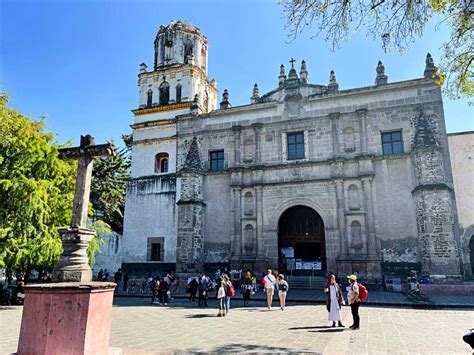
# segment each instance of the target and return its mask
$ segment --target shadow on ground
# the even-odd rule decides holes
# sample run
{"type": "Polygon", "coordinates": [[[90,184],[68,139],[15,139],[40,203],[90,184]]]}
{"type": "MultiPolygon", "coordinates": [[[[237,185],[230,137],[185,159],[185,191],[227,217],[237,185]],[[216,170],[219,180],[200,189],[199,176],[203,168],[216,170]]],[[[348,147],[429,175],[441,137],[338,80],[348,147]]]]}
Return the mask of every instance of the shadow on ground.
{"type": "Polygon", "coordinates": [[[233,343],[216,347],[211,350],[207,351],[195,351],[192,349],[187,350],[184,352],[175,352],[175,354],[211,354],[234,353],[243,353],[241,352],[264,354],[300,354],[305,353],[318,354],[322,354],[308,351],[295,351],[291,349],[284,347],[280,347],[266,346],[254,344],[239,344],[233,343]]]}

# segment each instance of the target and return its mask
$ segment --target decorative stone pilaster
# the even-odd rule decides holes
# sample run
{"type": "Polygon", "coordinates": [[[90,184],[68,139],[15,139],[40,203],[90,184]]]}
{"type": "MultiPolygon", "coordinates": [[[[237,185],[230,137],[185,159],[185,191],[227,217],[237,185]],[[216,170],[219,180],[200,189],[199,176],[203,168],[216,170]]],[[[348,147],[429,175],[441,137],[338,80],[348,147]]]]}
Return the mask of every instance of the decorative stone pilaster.
{"type": "Polygon", "coordinates": [[[238,125],[232,127],[234,134],[234,163],[237,167],[241,162],[241,136],[242,126],[238,125]]]}
{"type": "Polygon", "coordinates": [[[367,149],[368,144],[367,125],[366,119],[367,115],[367,109],[361,109],[356,111],[357,116],[359,120],[360,143],[360,150],[361,154],[368,154],[368,147],[367,149]]]}
{"type": "Polygon", "coordinates": [[[232,258],[236,259],[240,258],[242,249],[242,240],[241,217],[241,188],[232,188],[232,196],[233,228],[233,237],[232,239],[233,243],[231,247],[232,253],[232,258]]]}
{"type": "Polygon", "coordinates": [[[261,131],[263,126],[264,125],[260,123],[251,124],[254,131],[254,143],[255,159],[255,163],[258,165],[262,164],[261,163],[261,147],[260,149],[261,143],[261,131]]]}
{"type": "Polygon", "coordinates": [[[339,156],[340,152],[339,133],[339,120],[340,114],[341,113],[338,112],[329,114],[331,125],[332,139],[333,145],[333,156],[335,157],[339,156]]]}
{"type": "Polygon", "coordinates": [[[364,198],[365,208],[367,213],[366,216],[366,230],[368,239],[367,242],[367,254],[373,257],[378,257],[378,253],[376,240],[374,220],[374,212],[372,194],[372,177],[364,177],[361,179],[364,198]]]}
{"type": "Polygon", "coordinates": [[[256,189],[257,220],[257,259],[264,259],[265,255],[264,251],[263,234],[263,218],[264,214],[263,207],[263,186],[257,186],[256,189]]]}
{"type": "Polygon", "coordinates": [[[340,247],[341,253],[340,258],[344,258],[347,257],[348,253],[347,237],[346,233],[345,218],[344,211],[345,213],[345,206],[344,185],[342,179],[338,179],[334,181],[336,190],[337,214],[337,223],[339,232],[340,240],[340,247]]]}

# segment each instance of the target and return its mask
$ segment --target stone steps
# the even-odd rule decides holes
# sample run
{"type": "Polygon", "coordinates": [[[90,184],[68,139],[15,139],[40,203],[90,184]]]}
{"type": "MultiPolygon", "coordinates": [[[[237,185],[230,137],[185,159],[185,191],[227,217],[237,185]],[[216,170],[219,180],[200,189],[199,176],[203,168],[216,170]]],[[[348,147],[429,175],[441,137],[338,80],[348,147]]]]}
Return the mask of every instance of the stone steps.
{"type": "Polygon", "coordinates": [[[291,289],[309,289],[322,290],[326,283],[326,278],[319,276],[295,276],[287,275],[286,279],[291,289]]]}

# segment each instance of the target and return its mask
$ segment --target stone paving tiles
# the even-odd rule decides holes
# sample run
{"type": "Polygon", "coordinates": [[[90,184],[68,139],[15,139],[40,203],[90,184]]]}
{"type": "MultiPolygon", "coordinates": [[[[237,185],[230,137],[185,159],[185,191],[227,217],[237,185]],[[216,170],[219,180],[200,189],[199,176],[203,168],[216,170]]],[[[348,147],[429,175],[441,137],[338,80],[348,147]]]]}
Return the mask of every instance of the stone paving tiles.
{"type": "MultiPolygon", "coordinates": [[[[241,307],[241,302],[234,301],[233,305],[239,307],[232,310],[228,317],[218,319],[216,301],[210,300],[210,308],[200,309],[186,300],[174,300],[168,307],[152,305],[145,298],[117,298],[114,302],[110,346],[123,349],[123,355],[136,355],[160,353],[220,353],[224,352],[245,353],[289,353],[362,354],[471,354],[469,346],[462,341],[462,337],[470,327],[474,327],[474,310],[424,310],[404,308],[361,307],[361,329],[356,331],[337,328],[328,328],[327,313],[324,305],[289,304],[285,312],[276,307],[269,312],[261,302],[251,302],[248,308],[241,307]]],[[[0,310],[0,353],[10,353],[16,351],[21,319],[22,307],[0,310]]],[[[343,323],[347,326],[351,325],[350,307],[342,307],[343,323]]]]}

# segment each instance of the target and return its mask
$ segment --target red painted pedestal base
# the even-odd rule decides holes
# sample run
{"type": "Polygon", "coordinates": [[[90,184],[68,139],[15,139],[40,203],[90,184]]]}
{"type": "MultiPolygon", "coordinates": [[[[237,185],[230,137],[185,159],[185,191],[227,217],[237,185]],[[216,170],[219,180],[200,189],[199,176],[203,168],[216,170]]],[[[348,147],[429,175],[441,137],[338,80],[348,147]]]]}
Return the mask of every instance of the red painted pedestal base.
{"type": "Polygon", "coordinates": [[[79,283],[69,282],[67,283],[58,283],[31,285],[25,286],[25,298],[18,350],[18,354],[109,354],[109,341],[113,295],[115,287],[115,283],[101,282],[79,283]]]}

